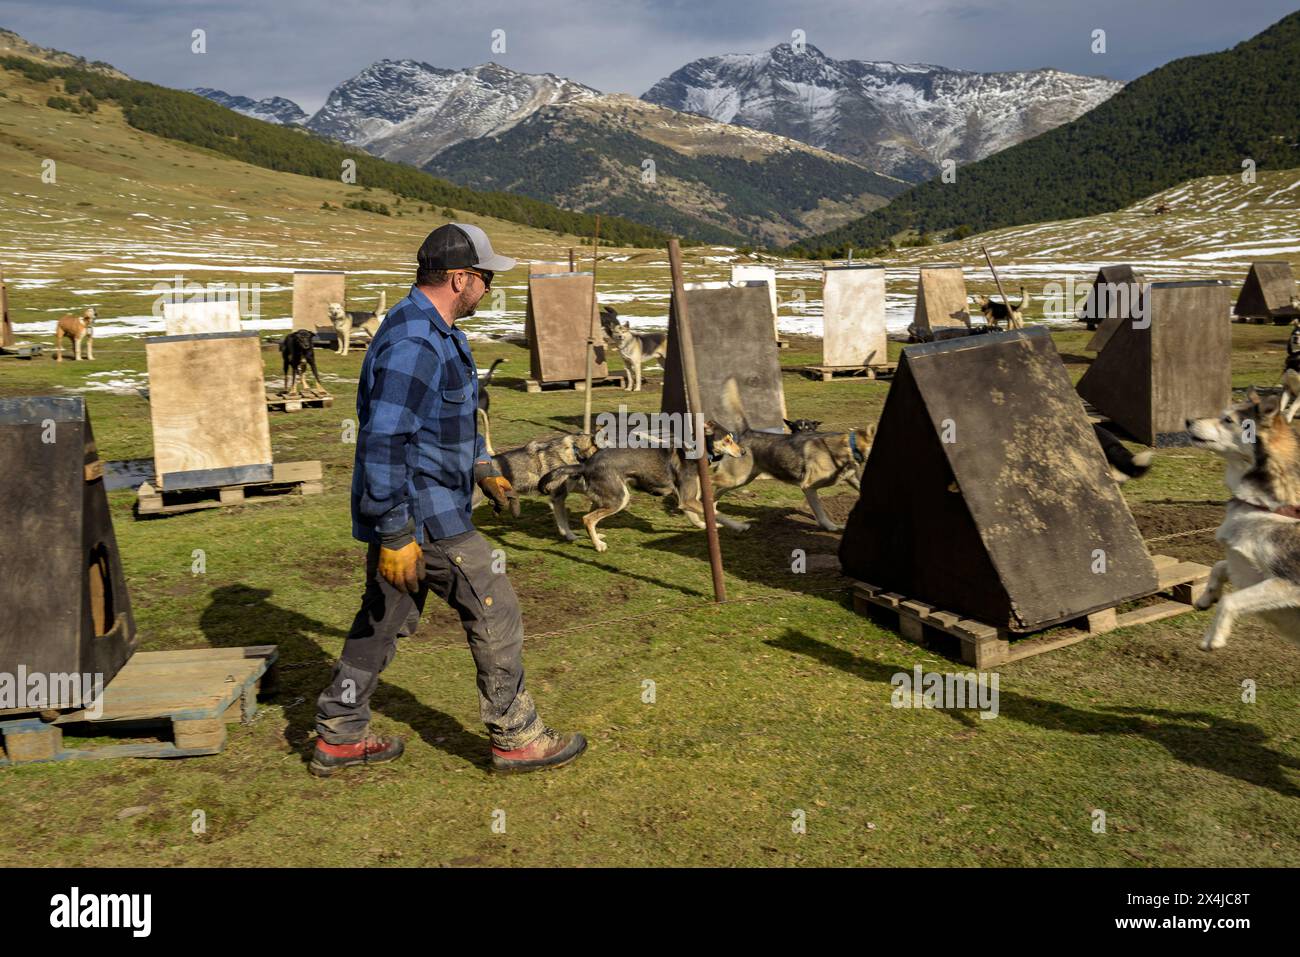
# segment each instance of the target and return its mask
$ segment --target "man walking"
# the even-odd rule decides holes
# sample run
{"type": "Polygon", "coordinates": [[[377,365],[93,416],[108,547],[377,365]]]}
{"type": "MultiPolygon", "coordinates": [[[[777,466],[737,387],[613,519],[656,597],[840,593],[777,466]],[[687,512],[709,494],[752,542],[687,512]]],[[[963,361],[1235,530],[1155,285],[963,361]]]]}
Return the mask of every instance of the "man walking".
{"type": "Polygon", "coordinates": [[[397,635],[412,631],[430,590],[459,613],[476,667],[481,717],[490,733],[492,767],[499,771],[528,771],[567,764],[585,751],[586,739],[579,733],[562,735],[544,726],[525,687],[522,660],[523,624],[515,593],[506,575],[493,570],[490,544],[471,525],[471,497],[476,483],[499,511],[515,493],[493,464],[476,424],[478,371],[465,335],[454,322],[472,314],[497,272],[515,267],[515,260],[495,254],[484,231],[473,224],[447,224],[431,232],[419,249],[417,278],[408,296],[391,308],[369,347],[361,368],[357,407],[359,429],[352,488],[353,536],[368,543],[365,592],[330,683],[317,700],[317,743],[309,769],[324,777],[345,766],[393,760],[403,754],[403,740],[369,733],[370,701],[380,674],[395,656],[397,635]]]}

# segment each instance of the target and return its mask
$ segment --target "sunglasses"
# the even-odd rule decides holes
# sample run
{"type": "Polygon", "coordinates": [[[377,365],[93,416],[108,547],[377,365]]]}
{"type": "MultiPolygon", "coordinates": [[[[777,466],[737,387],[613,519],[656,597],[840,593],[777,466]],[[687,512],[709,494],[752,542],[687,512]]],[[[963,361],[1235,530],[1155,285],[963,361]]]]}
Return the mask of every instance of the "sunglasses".
{"type": "Polygon", "coordinates": [[[471,268],[467,268],[463,271],[477,276],[483,281],[485,290],[489,290],[493,281],[494,273],[490,271],[484,271],[471,268]]]}

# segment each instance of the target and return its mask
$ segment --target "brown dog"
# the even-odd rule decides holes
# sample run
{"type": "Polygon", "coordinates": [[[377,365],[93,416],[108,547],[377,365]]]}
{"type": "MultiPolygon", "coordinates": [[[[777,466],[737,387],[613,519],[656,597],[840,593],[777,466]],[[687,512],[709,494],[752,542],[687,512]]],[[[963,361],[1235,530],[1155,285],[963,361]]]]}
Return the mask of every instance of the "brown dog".
{"type": "Polygon", "coordinates": [[[80,361],[82,342],[86,341],[87,359],[94,360],[93,349],[93,324],[98,315],[93,307],[87,307],[80,317],[66,314],[57,321],[55,333],[56,361],[62,362],[63,337],[68,337],[74,345],[74,361],[80,361]]]}

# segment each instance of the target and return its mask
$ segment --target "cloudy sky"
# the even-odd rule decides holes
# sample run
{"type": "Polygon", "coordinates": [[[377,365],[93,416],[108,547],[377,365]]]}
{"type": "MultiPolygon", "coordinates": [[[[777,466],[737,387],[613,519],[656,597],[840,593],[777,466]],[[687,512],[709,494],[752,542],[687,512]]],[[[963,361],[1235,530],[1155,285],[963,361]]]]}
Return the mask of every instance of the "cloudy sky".
{"type": "Polygon", "coordinates": [[[378,59],[416,59],[441,67],[464,67],[492,60],[522,72],[552,72],[606,91],[641,95],[657,80],[699,56],[765,50],[803,29],[808,41],[833,58],[924,62],[982,71],[1051,67],[1126,81],[1177,57],[1224,49],[1255,34],[1297,8],[1297,0],[716,0],[479,0],[475,3],[415,0],[0,0],[0,26],[18,32],[30,41],[110,63],[136,77],[176,88],[207,86],[256,97],[283,95],[314,112],[332,88],[378,59]],[[191,34],[196,27],[206,30],[207,53],[191,52],[191,34]],[[1092,53],[1092,33],[1106,30],[1106,53],[1092,53]],[[505,30],[505,53],[492,53],[492,33],[505,30]]]}

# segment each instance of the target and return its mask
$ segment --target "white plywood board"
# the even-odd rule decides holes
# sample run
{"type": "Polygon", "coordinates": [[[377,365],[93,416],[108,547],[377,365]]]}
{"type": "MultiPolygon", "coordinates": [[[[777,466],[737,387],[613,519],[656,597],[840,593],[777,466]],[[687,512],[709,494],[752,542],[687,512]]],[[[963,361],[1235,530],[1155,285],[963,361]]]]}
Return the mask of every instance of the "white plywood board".
{"type": "Polygon", "coordinates": [[[826,267],[823,273],[823,365],[834,367],[859,367],[887,362],[887,335],[885,323],[885,269],[877,266],[846,266],[842,267],[826,267]]]}
{"type": "Polygon", "coordinates": [[[214,301],[182,302],[164,302],[163,307],[165,334],[171,336],[225,332],[237,332],[241,329],[238,299],[214,301]]]}

